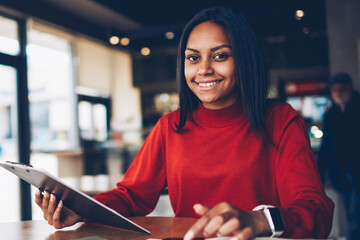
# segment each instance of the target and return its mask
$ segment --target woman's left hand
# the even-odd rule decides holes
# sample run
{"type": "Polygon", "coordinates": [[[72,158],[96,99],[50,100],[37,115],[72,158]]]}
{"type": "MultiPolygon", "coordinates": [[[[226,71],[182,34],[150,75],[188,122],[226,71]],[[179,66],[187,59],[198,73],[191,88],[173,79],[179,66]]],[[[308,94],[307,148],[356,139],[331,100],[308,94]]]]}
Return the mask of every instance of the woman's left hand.
{"type": "Polygon", "coordinates": [[[194,204],[194,211],[202,217],[189,229],[183,240],[190,240],[202,234],[206,237],[211,237],[232,236],[231,240],[241,240],[250,239],[259,236],[271,236],[271,230],[263,211],[243,211],[226,202],[222,202],[211,209],[200,204],[194,204]]]}

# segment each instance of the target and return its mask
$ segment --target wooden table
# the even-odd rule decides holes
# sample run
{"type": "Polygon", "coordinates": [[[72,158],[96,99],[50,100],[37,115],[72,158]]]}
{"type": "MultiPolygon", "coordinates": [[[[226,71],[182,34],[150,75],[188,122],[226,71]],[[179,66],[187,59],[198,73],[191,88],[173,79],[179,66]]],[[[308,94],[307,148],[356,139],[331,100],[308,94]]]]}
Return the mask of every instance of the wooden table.
{"type": "Polygon", "coordinates": [[[162,238],[175,237],[182,238],[188,229],[195,223],[196,219],[190,218],[157,217],[132,217],[130,219],[151,232],[151,235],[123,230],[122,229],[98,224],[83,223],[79,223],[73,226],[65,228],[60,230],[56,230],[45,221],[41,220],[27,221],[4,223],[0,223],[0,239],[23,240],[69,240],[73,239],[94,240],[110,240],[114,239],[121,240],[145,240],[149,238],[162,238]]]}
{"type": "MultiPolygon", "coordinates": [[[[157,217],[131,217],[130,219],[139,225],[150,231],[151,235],[135,232],[125,230],[100,224],[84,223],[78,223],[73,226],[58,230],[55,229],[44,220],[24,221],[4,223],[0,223],[0,239],[19,240],[102,240],[143,240],[150,239],[175,238],[182,238],[190,227],[195,223],[197,219],[191,218],[158,217],[157,217]]],[[[258,240],[266,240],[270,238],[255,238],[258,240]]],[[[278,238],[271,238],[273,240],[278,238]]]]}

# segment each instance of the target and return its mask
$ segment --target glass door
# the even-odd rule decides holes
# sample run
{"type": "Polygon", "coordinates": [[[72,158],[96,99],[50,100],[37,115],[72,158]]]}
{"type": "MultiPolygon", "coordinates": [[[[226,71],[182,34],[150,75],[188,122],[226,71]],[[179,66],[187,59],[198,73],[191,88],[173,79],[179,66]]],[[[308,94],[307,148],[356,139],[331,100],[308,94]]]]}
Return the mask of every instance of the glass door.
{"type": "Polygon", "coordinates": [[[80,142],[83,150],[84,168],[84,175],[90,175],[107,174],[107,151],[103,144],[108,140],[109,121],[111,114],[110,110],[111,102],[110,97],[99,97],[82,95],[78,95],[78,113],[80,142]]]}
{"type": "MultiPolygon", "coordinates": [[[[4,65],[0,65],[0,123],[0,162],[9,161],[18,162],[17,127],[17,123],[16,84],[16,69],[4,65]]],[[[3,193],[6,193],[6,197],[0,198],[0,222],[15,221],[20,220],[19,182],[19,178],[6,170],[1,168],[0,171],[0,188],[3,193]]]]}
{"type": "MultiPolygon", "coordinates": [[[[18,113],[17,86],[18,72],[15,66],[16,64],[16,57],[20,51],[20,47],[18,37],[18,23],[14,20],[0,16],[0,124],[0,162],[10,161],[19,162],[18,145],[18,113]]],[[[0,199],[0,222],[19,221],[21,217],[20,208],[21,205],[20,200],[20,183],[19,178],[2,168],[0,168],[0,191],[4,193],[0,199]]]]}

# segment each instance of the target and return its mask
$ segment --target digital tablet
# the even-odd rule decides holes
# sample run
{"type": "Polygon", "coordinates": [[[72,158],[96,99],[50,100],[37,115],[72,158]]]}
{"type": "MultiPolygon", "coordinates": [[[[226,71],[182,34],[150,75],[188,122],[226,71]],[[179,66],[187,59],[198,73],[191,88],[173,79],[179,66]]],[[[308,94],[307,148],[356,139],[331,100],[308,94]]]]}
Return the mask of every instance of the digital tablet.
{"type": "Polygon", "coordinates": [[[0,166],[1,166],[42,191],[46,191],[55,195],[58,200],[62,200],[64,205],[75,212],[79,215],[88,219],[90,222],[103,224],[121,228],[144,233],[150,234],[150,232],[108,207],[87,195],[69,186],[53,175],[43,169],[32,167],[32,166],[14,162],[0,162],[0,166]]]}

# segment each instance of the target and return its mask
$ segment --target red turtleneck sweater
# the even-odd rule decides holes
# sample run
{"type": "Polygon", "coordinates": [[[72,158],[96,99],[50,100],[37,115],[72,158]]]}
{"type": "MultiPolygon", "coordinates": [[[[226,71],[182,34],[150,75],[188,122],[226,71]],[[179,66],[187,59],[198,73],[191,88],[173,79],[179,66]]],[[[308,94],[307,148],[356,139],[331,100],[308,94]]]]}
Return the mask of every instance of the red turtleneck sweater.
{"type": "Polygon", "coordinates": [[[261,204],[272,205],[280,208],[283,215],[286,227],[283,237],[314,237],[326,238],[331,229],[333,208],[333,203],[325,194],[319,177],[315,160],[309,141],[307,130],[301,117],[288,104],[278,103],[273,103],[268,110],[266,117],[267,126],[275,147],[269,143],[264,143],[256,138],[244,113],[240,104],[237,103],[227,108],[219,110],[208,110],[201,106],[193,112],[192,120],[187,121],[183,130],[179,133],[174,132],[174,123],[178,122],[178,110],[170,113],[160,119],[146,140],[127,172],[123,180],[117,184],[117,188],[105,193],[98,194],[95,198],[116,211],[126,216],[137,215],[145,215],[151,212],[157,203],[161,190],[167,186],[172,207],[177,217],[198,217],[194,212],[192,207],[196,202],[208,206],[214,206],[220,202],[225,201],[243,210],[249,211],[261,204]]]}

